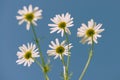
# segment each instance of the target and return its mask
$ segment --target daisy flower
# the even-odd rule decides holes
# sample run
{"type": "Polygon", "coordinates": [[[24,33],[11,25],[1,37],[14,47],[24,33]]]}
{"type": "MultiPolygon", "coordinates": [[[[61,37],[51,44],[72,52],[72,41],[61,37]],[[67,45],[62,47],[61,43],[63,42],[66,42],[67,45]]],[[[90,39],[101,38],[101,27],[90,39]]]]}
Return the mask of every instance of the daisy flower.
{"type": "Polygon", "coordinates": [[[55,39],[55,42],[51,41],[51,45],[48,46],[53,50],[48,50],[47,52],[49,56],[55,56],[54,59],[58,58],[59,56],[61,60],[63,55],[69,56],[70,52],[68,52],[69,50],[68,49],[68,45],[70,50],[72,47],[71,45],[73,44],[66,45],[66,43],[65,45],[66,41],[64,41],[60,43],[59,44],[59,40],[57,39],[55,39]]]}
{"type": "Polygon", "coordinates": [[[64,16],[64,14],[60,15],[56,15],[53,19],[52,17],[51,20],[54,24],[49,24],[47,25],[51,27],[50,30],[51,30],[50,33],[53,33],[57,31],[57,33],[60,33],[61,31],[61,35],[63,38],[64,32],[65,32],[69,34],[71,34],[70,29],[69,31],[69,27],[72,27],[73,25],[73,18],[70,17],[72,16],[68,13],[67,12],[64,16]]]}
{"type": "Polygon", "coordinates": [[[36,20],[37,22],[37,20],[42,18],[42,12],[41,8],[40,11],[38,7],[35,7],[33,10],[32,5],[29,5],[28,10],[26,6],[23,7],[23,10],[18,10],[18,12],[19,16],[16,16],[17,20],[19,20],[19,25],[20,25],[24,22],[26,22],[27,23],[26,28],[28,31],[30,29],[30,25],[33,24],[35,26],[37,26],[36,20]]]}
{"type": "Polygon", "coordinates": [[[79,37],[83,37],[81,41],[83,43],[89,42],[88,43],[88,44],[92,44],[92,40],[96,43],[98,43],[97,40],[98,37],[101,37],[100,33],[104,31],[104,29],[100,29],[102,25],[101,23],[100,25],[100,23],[96,25],[96,21],[95,23],[92,18],[89,22],[88,20],[88,27],[87,25],[83,23],[81,27],[79,28],[78,29],[77,36],[79,37]]]}
{"type": "Polygon", "coordinates": [[[28,65],[28,67],[34,62],[34,58],[39,57],[41,57],[37,54],[39,54],[38,49],[36,49],[36,45],[31,43],[30,45],[28,42],[27,46],[23,44],[23,45],[19,47],[20,51],[17,52],[18,60],[15,62],[18,64],[24,64],[24,66],[28,65]]]}

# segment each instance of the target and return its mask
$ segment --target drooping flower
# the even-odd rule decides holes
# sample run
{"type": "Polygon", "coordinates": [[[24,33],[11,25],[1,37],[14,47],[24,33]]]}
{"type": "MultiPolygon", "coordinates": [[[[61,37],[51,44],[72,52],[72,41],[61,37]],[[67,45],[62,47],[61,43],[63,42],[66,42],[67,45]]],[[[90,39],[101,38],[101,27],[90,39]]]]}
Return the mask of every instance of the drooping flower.
{"type": "Polygon", "coordinates": [[[59,44],[59,40],[57,39],[55,39],[55,42],[51,41],[51,45],[48,46],[52,49],[47,51],[47,52],[49,56],[55,56],[54,59],[58,58],[59,56],[61,60],[63,58],[61,57],[65,55],[68,56],[70,55],[70,52],[68,51],[72,48],[72,44],[66,45],[66,43],[65,45],[66,41],[64,41],[60,43],[59,44]],[[69,50],[68,49],[69,46],[69,50]]]}
{"type": "Polygon", "coordinates": [[[17,20],[19,20],[19,25],[20,25],[24,22],[26,22],[27,23],[26,28],[28,31],[30,28],[31,24],[35,26],[37,26],[36,20],[37,22],[37,20],[42,18],[42,12],[41,8],[40,11],[38,7],[33,8],[32,5],[29,5],[28,10],[26,6],[23,7],[23,10],[18,10],[18,12],[19,16],[16,16],[17,20]]]}
{"type": "Polygon", "coordinates": [[[18,60],[15,62],[18,64],[24,64],[24,66],[28,65],[28,67],[33,63],[35,58],[40,57],[39,55],[38,48],[36,48],[36,45],[31,43],[30,45],[28,42],[27,46],[23,44],[23,45],[19,47],[19,50],[21,50],[17,52],[18,60]]]}
{"type": "Polygon", "coordinates": [[[61,35],[63,38],[64,32],[65,32],[69,34],[71,34],[70,29],[69,31],[69,27],[70,27],[74,26],[73,22],[73,18],[70,17],[72,16],[68,13],[60,15],[58,15],[54,16],[56,17],[51,18],[51,20],[53,23],[54,24],[49,24],[47,25],[51,27],[50,30],[51,30],[50,33],[53,33],[57,31],[57,33],[60,33],[61,31],[61,35]]]}
{"type": "Polygon", "coordinates": [[[77,36],[79,37],[83,37],[81,41],[83,44],[87,42],[89,43],[87,44],[92,44],[92,40],[96,43],[98,43],[97,40],[98,37],[101,37],[100,33],[104,31],[104,29],[100,29],[102,25],[101,23],[100,25],[100,23],[96,25],[96,21],[95,23],[92,18],[89,22],[88,20],[88,27],[87,25],[83,23],[81,27],[79,28],[78,29],[77,36]]]}

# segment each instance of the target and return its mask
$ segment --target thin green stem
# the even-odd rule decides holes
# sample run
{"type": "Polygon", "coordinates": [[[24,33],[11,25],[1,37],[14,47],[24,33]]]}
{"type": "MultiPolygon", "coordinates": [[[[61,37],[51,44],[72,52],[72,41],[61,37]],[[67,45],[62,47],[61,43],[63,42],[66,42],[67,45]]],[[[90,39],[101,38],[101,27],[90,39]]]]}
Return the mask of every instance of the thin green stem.
{"type": "Polygon", "coordinates": [[[40,67],[42,70],[44,74],[45,80],[49,80],[49,78],[46,72],[44,71],[45,63],[42,53],[40,46],[39,41],[37,37],[37,35],[35,31],[34,27],[31,23],[32,27],[31,25],[32,29],[32,30],[36,44],[39,50],[40,57],[42,64],[42,66],[37,60],[37,63],[40,67]]]}
{"type": "Polygon", "coordinates": [[[47,73],[44,72],[44,68],[43,67],[39,62],[40,61],[38,61],[35,59],[34,58],[35,61],[42,70],[44,74],[45,80],[49,80],[49,78],[47,74],[47,73]]]}
{"type": "Polygon", "coordinates": [[[63,59],[61,59],[63,66],[66,66],[63,55],[61,53],[61,58],[63,59]]]}
{"type": "Polygon", "coordinates": [[[39,40],[38,39],[33,25],[32,26],[32,30],[36,44],[39,50],[40,56],[41,62],[42,60],[42,64],[44,67],[45,63],[44,60],[41,49],[39,44],[39,40]]]}
{"type": "Polygon", "coordinates": [[[39,62],[40,61],[38,61],[35,59],[34,58],[35,61],[42,70],[42,72],[44,68],[42,66],[39,62]]]}
{"type": "Polygon", "coordinates": [[[67,69],[64,59],[63,55],[61,55],[62,59],[61,59],[63,66],[63,70],[65,66],[65,71],[63,71],[64,80],[69,80],[69,78],[67,74],[67,69]]]}
{"type": "Polygon", "coordinates": [[[93,55],[93,50],[94,46],[93,37],[92,38],[92,42],[91,49],[90,50],[88,59],[84,68],[79,78],[79,80],[82,80],[87,70],[91,60],[93,55]]]}
{"type": "MultiPolygon", "coordinates": [[[[68,73],[70,61],[70,54],[68,54],[67,62],[66,69],[66,74],[68,78],[68,80],[69,80],[69,73],[68,73]]],[[[68,53],[70,53],[69,44],[69,40],[68,35],[65,30],[64,28],[64,31],[65,35],[67,46],[68,44],[68,53]]]]}
{"type": "MultiPolygon", "coordinates": [[[[66,40],[68,47],[68,54],[69,52],[70,53],[69,44],[69,39],[67,33],[65,31],[64,29],[64,31],[66,40]]],[[[67,60],[67,68],[69,68],[70,60],[70,56],[71,55],[69,54],[67,60]]]]}
{"type": "Polygon", "coordinates": [[[44,74],[45,80],[50,80],[47,73],[44,72],[44,74]]]}
{"type": "Polygon", "coordinates": [[[84,76],[89,65],[92,58],[92,54],[93,56],[92,51],[90,51],[89,56],[87,62],[85,66],[79,79],[79,80],[83,80],[82,79],[84,76]]]}

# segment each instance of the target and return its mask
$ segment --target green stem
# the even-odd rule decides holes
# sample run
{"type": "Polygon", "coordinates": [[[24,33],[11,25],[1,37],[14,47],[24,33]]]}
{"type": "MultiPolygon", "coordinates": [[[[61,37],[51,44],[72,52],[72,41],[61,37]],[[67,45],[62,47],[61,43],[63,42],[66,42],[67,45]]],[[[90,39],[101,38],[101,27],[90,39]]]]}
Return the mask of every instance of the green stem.
{"type": "Polygon", "coordinates": [[[42,70],[43,72],[44,69],[40,63],[38,62],[40,61],[35,60],[37,59],[34,59],[35,61],[42,70]]]}
{"type": "Polygon", "coordinates": [[[40,61],[38,61],[35,59],[34,58],[35,61],[42,70],[44,74],[45,80],[49,80],[49,78],[47,74],[47,73],[44,72],[44,68],[43,67],[39,62],[40,61]]]}
{"type": "Polygon", "coordinates": [[[46,72],[45,74],[46,80],[50,80],[46,72]]]}
{"type": "MultiPolygon", "coordinates": [[[[66,34],[65,29],[64,31],[66,40],[68,47],[68,53],[70,52],[69,45],[69,39],[67,33],[66,34]]],[[[67,62],[67,70],[69,68],[70,60],[70,54],[68,54],[67,62]]]]}
{"type": "Polygon", "coordinates": [[[36,34],[33,24],[32,26],[32,30],[36,44],[39,50],[40,56],[41,62],[42,60],[42,64],[44,67],[45,64],[43,56],[41,50],[39,43],[39,41],[36,34]]]}
{"type": "MultiPolygon", "coordinates": [[[[69,80],[69,73],[68,73],[70,61],[70,54],[68,54],[67,62],[66,69],[66,74],[68,78],[68,80],[69,80]]],[[[65,30],[64,28],[64,31],[65,35],[67,46],[68,44],[68,53],[70,53],[69,44],[69,40],[68,35],[65,30]]]]}
{"type": "Polygon", "coordinates": [[[88,67],[92,58],[93,53],[91,52],[93,51],[90,51],[89,56],[87,62],[85,66],[79,79],[79,80],[83,80],[81,79],[83,78],[88,67]]]}
{"type": "Polygon", "coordinates": [[[61,59],[63,66],[66,66],[65,63],[63,55],[61,55],[62,59],[61,59]]]}
{"type": "Polygon", "coordinates": [[[64,68],[65,66],[65,74],[64,71],[63,72],[64,80],[68,80],[67,69],[64,59],[63,55],[61,55],[62,59],[61,59],[63,66],[64,68]]]}
{"type": "Polygon", "coordinates": [[[79,78],[79,80],[82,80],[87,70],[91,60],[93,55],[93,50],[94,46],[93,37],[92,39],[92,43],[91,48],[89,54],[89,56],[85,66],[79,78]]]}
{"type": "Polygon", "coordinates": [[[49,80],[49,78],[47,74],[44,70],[45,63],[41,50],[39,43],[39,41],[37,37],[37,35],[35,31],[34,27],[31,23],[32,27],[31,25],[32,29],[32,30],[36,44],[39,50],[40,58],[42,62],[42,66],[37,60],[37,63],[40,67],[42,70],[44,74],[45,80],[49,80]]]}

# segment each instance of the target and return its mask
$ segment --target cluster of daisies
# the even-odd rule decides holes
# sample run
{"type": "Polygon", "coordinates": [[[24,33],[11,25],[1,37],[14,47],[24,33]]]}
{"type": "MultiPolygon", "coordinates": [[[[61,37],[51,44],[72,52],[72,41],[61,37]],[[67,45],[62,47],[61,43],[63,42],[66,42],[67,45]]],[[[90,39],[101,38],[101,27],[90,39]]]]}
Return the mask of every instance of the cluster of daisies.
{"type": "MultiPolygon", "coordinates": [[[[88,20],[88,25],[87,25],[83,23],[82,24],[78,29],[77,34],[78,37],[82,37],[81,43],[85,43],[92,44],[92,40],[95,43],[97,43],[97,38],[101,37],[100,33],[104,31],[104,29],[101,29],[102,24],[96,24],[92,18],[89,22],[88,20]]],[[[73,19],[69,13],[65,13],[67,14],[63,14],[59,15],[59,14],[54,17],[50,19],[53,23],[52,24],[48,24],[49,27],[50,25],[50,33],[55,33],[53,32],[61,33],[61,37],[63,37],[65,33],[70,35],[71,33],[69,29],[70,27],[74,26],[73,21],[73,19]]],[[[30,28],[30,26],[37,26],[37,25],[36,21],[42,18],[42,10],[37,7],[33,8],[32,5],[29,5],[29,7],[24,6],[23,9],[18,11],[19,16],[16,16],[17,20],[19,20],[19,22],[20,26],[23,22],[26,22],[26,29],[29,30],[30,28]]],[[[19,64],[24,64],[24,66],[29,66],[34,62],[35,58],[40,57],[38,49],[35,44],[31,43],[26,44],[28,45],[23,44],[21,47],[20,45],[19,50],[21,50],[17,52],[18,60],[15,62],[19,64]]],[[[51,41],[51,44],[48,46],[52,49],[50,50],[48,50],[47,53],[49,56],[55,56],[54,59],[58,58],[59,56],[60,60],[64,55],[68,56],[70,54],[68,49],[68,45],[70,50],[72,48],[72,44],[70,43],[71,44],[66,44],[66,41],[59,42],[59,39],[57,38],[56,37],[55,41],[51,41]]]]}

